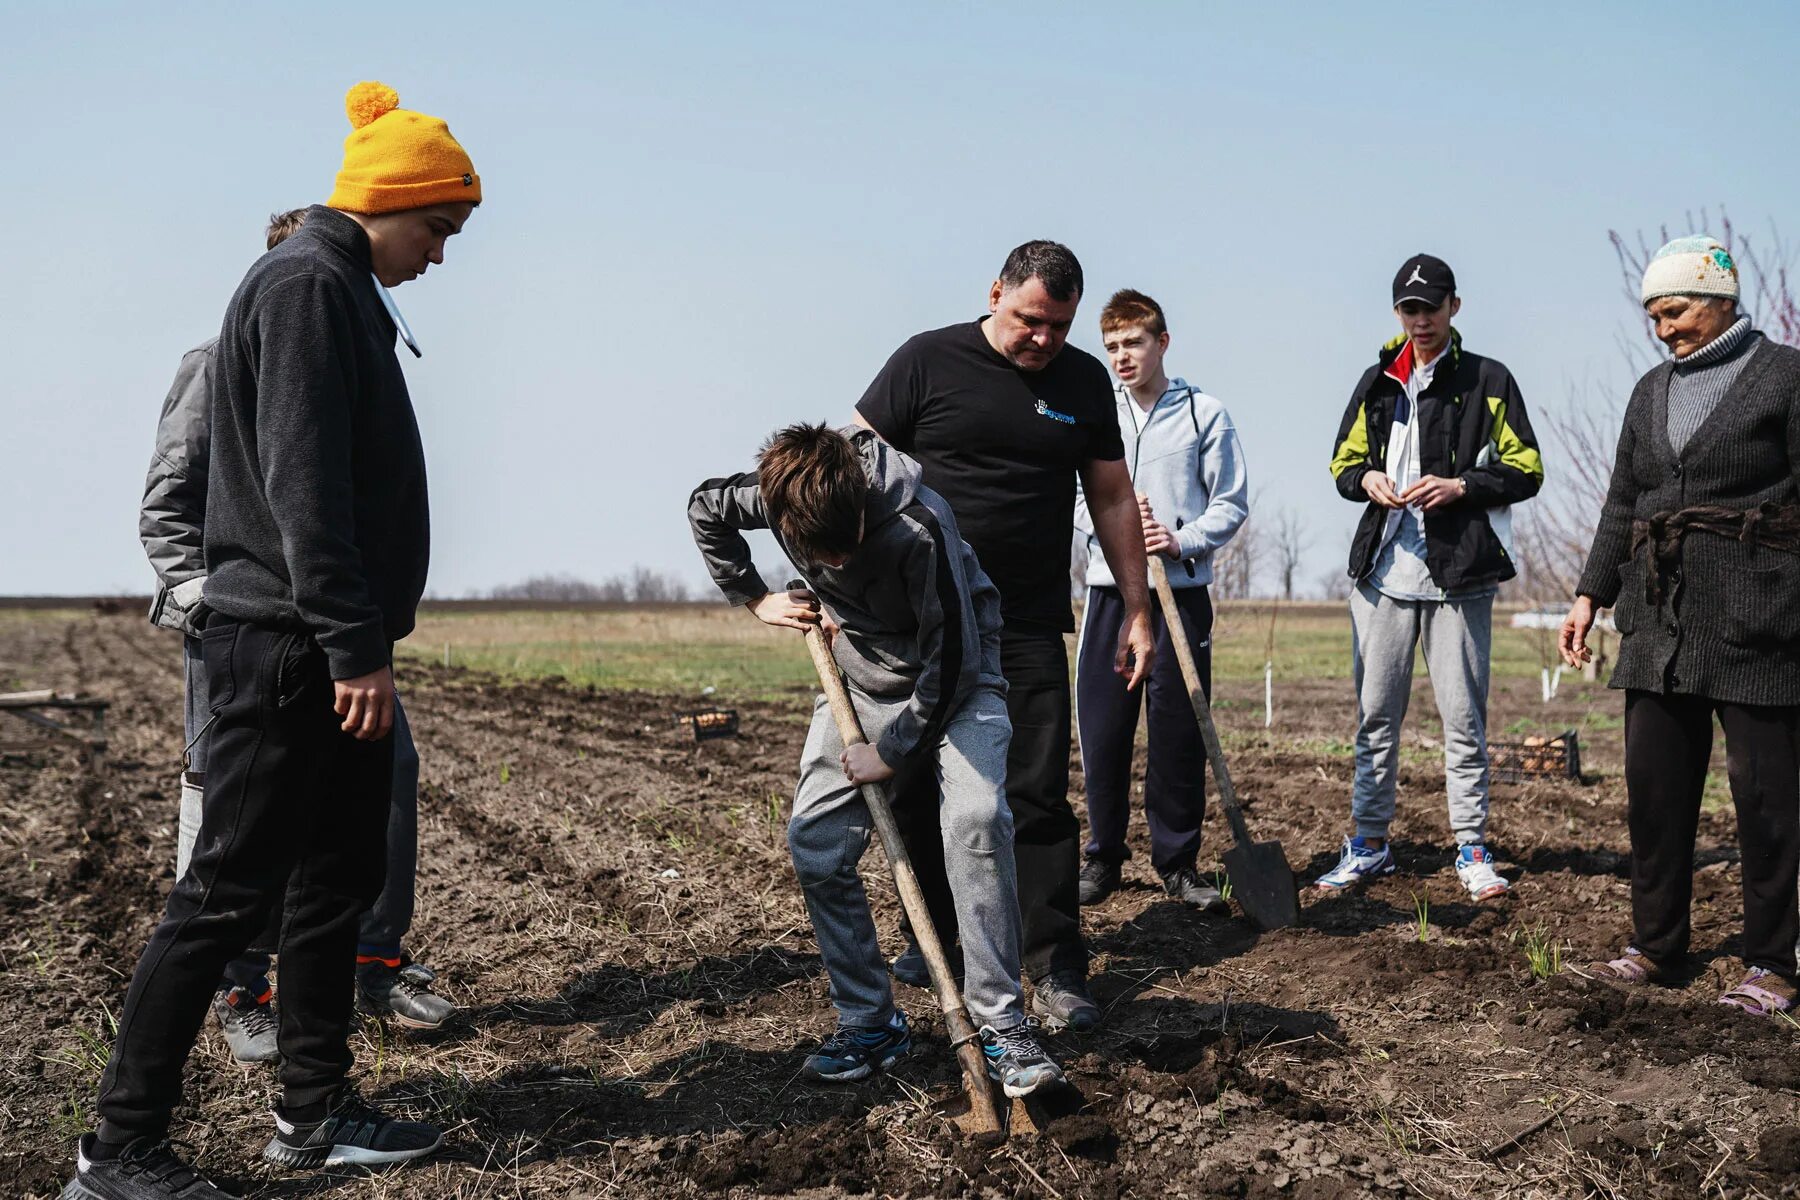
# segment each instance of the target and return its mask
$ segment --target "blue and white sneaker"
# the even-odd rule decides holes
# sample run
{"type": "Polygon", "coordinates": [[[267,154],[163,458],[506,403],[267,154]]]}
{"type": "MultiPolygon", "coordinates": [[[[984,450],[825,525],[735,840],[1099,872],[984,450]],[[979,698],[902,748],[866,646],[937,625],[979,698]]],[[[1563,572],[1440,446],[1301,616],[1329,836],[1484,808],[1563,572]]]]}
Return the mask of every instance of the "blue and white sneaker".
{"type": "Polygon", "coordinates": [[[911,1050],[910,1030],[903,1013],[897,1009],[888,1025],[876,1029],[840,1025],[805,1062],[803,1069],[807,1074],[823,1082],[852,1082],[866,1078],[876,1070],[885,1068],[911,1050]]]}
{"type": "Polygon", "coordinates": [[[1397,866],[1391,851],[1391,844],[1385,842],[1380,849],[1371,849],[1360,836],[1345,839],[1338,864],[1315,881],[1315,886],[1328,891],[1343,891],[1359,887],[1370,879],[1390,875],[1396,871],[1397,866]]]}
{"type": "Polygon", "coordinates": [[[999,1031],[984,1025],[978,1033],[990,1078],[1000,1082],[1006,1095],[1013,1098],[1026,1096],[1047,1085],[1062,1085],[1066,1080],[1061,1068],[1039,1045],[1029,1020],[1009,1030],[999,1031]]]}
{"type": "Polygon", "coordinates": [[[1511,888],[1511,884],[1494,869],[1492,856],[1482,844],[1460,845],[1455,862],[1457,874],[1471,898],[1478,902],[1507,895],[1511,888]]]}

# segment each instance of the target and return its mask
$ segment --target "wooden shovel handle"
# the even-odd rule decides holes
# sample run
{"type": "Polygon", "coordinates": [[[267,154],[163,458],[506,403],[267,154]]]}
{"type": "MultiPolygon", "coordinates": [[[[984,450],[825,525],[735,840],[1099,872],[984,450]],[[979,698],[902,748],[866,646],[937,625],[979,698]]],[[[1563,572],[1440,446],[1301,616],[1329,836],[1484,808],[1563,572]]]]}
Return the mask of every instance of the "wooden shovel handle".
{"type": "MultiPolygon", "coordinates": [[[[930,974],[946,1028],[961,1065],[976,1132],[999,1132],[1002,1128],[986,1068],[985,1057],[959,991],[893,814],[885,789],[880,784],[862,784],[860,790],[887,857],[903,907],[930,974]]],[[[815,625],[808,628],[804,636],[822,687],[845,747],[866,742],[865,737],[822,629],[815,625]]]]}
{"type": "Polygon", "coordinates": [[[1148,558],[1148,571],[1164,615],[1171,643],[1175,651],[1227,818],[1236,841],[1242,847],[1249,847],[1252,843],[1230,775],[1206,697],[1162,558],[1151,554],[1148,558]]]}

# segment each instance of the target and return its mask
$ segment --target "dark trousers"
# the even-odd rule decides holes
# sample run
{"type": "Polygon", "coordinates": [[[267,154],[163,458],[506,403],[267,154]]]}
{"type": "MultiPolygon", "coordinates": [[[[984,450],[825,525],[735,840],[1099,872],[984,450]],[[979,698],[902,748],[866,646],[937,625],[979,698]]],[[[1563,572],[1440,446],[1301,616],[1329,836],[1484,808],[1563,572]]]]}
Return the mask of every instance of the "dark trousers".
{"type": "Polygon", "coordinates": [[[99,1098],[100,1137],[115,1144],[164,1133],[180,1095],[182,1069],[224,968],[259,936],[274,909],[287,903],[281,939],[282,989],[278,1036],[285,1110],[317,1110],[343,1082],[352,1064],[348,1046],[359,916],[382,889],[394,741],[361,742],[340,731],[325,656],[308,636],[214,618],[202,634],[212,724],[201,827],[189,869],[179,878],[131,980],[99,1098]]]}
{"type": "MultiPolygon", "coordinates": [[[[1079,927],[1078,887],[1080,827],[1068,799],[1071,716],[1067,654],[1062,635],[1007,632],[1002,634],[1001,667],[1008,684],[1007,707],[1013,731],[1007,758],[1006,794],[1013,819],[1024,973],[1033,980],[1064,970],[1086,973],[1087,955],[1079,927]]],[[[911,771],[896,778],[893,790],[895,815],[937,930],[947,946],[957,938],[955,907],[944,868],[936,778],[931,771],[911,771]]]]}
{"type": "MultiPolygon", "coordinates": [[[[1089,588],[1076,669],[1076,707],[1089,822],[1088,857],[1116,863],[1126,859],[1132,759],[1140,709],[1147,709],[1148,750],[1143,802],[1151,840],[1152,865],[1159,874],[1196,867],[1205,807],[1205,753],[1188,692],[1160,605],[1152,613],[1157,655],[1148,684],[1133,692],[1113,669],[1118,629],[1125,613],[1122,596],[1116,588],[1089,588]]],[[[1172,592],[1205,691],[1210,699],[1210,633],[1214,616],[1206,587],[1191,587],[1172,592]]]]}
{"type": "MultiPolygon", "coordinates": [[[[361,919],[357,955],[388,959],[399,958],[414,913],[417,852],[417,794],[420,764],[404,707],[396,695],[393,738],[393,784],[388,822],[386,882],[380,895],[361,919]]],[[[177,860],[182,867],[191,853],[200,818],[210,730],[207,677],[198,636],[185,637],[185,732],[187,749],[177,860]]],[[[228,964],[221,979],[221,990],[237,986],[259,997],[270,990],[271,959],[280,936],[281,910],[272,910],[268,926],[243,954],[228,964]]]]}
{"type": "Polygon", "coordinates": [[[1625,765],[1631,845],[1634,945],[1654,962],[1676,968],[1689,950],[1692,879],[1698,820],[1716,713],[1725,734],[1728,776],[1737,817],[1743,893],[1745,965],[1770,970],[1792,981],[1796,979],[1796,942],[1800,934],[1800,708],[1732,704],[1700,697],[1628,690],[1625,711],[1625,765]]]}

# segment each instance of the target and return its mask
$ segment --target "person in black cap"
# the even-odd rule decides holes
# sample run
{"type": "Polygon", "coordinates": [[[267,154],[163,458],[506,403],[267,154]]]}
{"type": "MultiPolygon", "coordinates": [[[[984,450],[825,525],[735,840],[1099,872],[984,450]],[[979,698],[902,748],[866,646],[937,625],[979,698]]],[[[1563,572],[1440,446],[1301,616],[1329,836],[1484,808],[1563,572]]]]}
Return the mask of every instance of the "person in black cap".
{"type": "Polygon", "coordinates": [[[1460,307],[1454,274],[1443,260],[1422,253],[1407,260],[1396,274],[1391,295],[1402,329],[1359,380],[1338,429],[1330,468],[1342,496],[1366,504],[1349,555],[1355,679],[1359,702],[1353,801],[1354,835],[1344,840],[1338,864],[1315,882],[1324,891],[1346,891],[1397,869],[1387,834],[1395,809],[1400,729],[1410,696],[1415,653],[1421,643],[1442,720],[1449,816],[1458,849],[1453,865],[1471,898],[1478,902],[1504,896],[1511,886],[1497,871],[1485,844],[1489,774],[1485,732],[1493,600],[1499,583],[1515,575],[1510,539],[1510,506],[1537,494],[1545,473],[1518,386],[1502,363],[1465,352],[1451,322],[1460,307]]]}

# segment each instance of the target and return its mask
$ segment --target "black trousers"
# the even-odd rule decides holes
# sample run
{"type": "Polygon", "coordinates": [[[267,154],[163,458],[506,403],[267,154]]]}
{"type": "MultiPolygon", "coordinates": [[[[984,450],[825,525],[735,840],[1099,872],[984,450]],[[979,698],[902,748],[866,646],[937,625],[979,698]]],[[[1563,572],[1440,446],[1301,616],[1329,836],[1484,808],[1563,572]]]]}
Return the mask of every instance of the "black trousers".
{"type": "Polygon", "coordinates": [[[280,1074],[284,1109],[294,1113],[315,1110],[341,1086],[352,1064],[348,1044],[359,917],[382,889],[394,739],[363,743],[340,731],[325,655],[308,636],[214,617],[202,634],[212,725],[202,820],[189,870],[175,883],[162,918],[135,968],[99,1096],[100,1137],[118,1143],[165,1133],[181,1091],[181,1072],[224,968],[262,933],[272,911],[287,903],[281,938],[280,1074]]]}
{"type": "Polygon", "coordinates": [[[1738,823],[1744,914],[1744,964],[1767,969],[1793,982],[1797,975],[1796,947],[1800,926],[1800,708],[1732,704],[1700,697],[1628,690],[1625,713],[1625,764],[1631,844],[1634,944],[1655,963],[1677,968],[1689,950],[1692,879],[1698,820],[1716,713],[1726,738],[1727,770],[1738,823]]]}
{"type": "MultiPolygon", "coordinates": [[[[1056,971],[1086,971],[1087,953],[1079,927],[1078,886],[1080,828],[1068,798],[1071,709],[1066,648],[1061,633],[1018,633],[1008,630],[1002,634],[1001,666],[1008,685],[1007,707],[1013,730],[1007,761],[1006,793],[1014,823],[1024,973],[1034,981],[1056,971]]],[[[943,863],[935,774],[917,770],[896,778],[893,791],[895,815],[939,935],[948,947],[958,936],[955,910],[943,863]]]]}
{"type": "MultiPolygon", "coordinates": [[[[1088,856],[1113,863],[1126,860],[1132,759],[1140,709],[1147,710],[1148,746],[1143,801],[1150,834],[1152,865],[1159,874],[1196,866],[1205,809],[1205,753],[1187,689],[1160,604],[1152,614],[1158,656],[1147,684],[1133,692],[1113,669],[1118,629],[1125,613],[1121,594],[1116,588],[1090,587],[1076,669],[1076,708],[1089,823],[1088,856]]],[[[1213,613],[1206,587],[1192,587],[1172,592],[1206,695],[1211,696],[1210,641],[1213,613]]]]}

